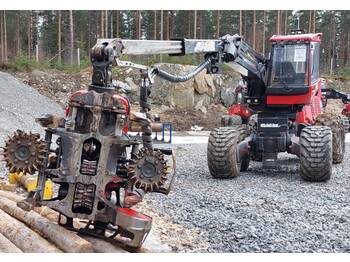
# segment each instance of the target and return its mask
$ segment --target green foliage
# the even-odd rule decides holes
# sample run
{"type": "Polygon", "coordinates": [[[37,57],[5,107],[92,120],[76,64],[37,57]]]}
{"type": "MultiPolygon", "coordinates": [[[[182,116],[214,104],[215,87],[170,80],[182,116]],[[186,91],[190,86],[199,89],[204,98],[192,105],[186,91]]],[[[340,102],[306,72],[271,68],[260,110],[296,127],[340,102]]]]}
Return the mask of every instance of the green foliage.
{"type": "Polygon", "coordinates": [[[21,55],[16,57],[16,58],[5,64],[1,65],[1,68],[6,70],[24,72],[22,71],[30,72],[37,69],[39,70],[50,69],[55,69],[63,71],[69,73],[75,73],[87,68],[87,67],[91,66],[91,64],[89,60],[85,59],[81,60],[81,64],[80,67],[76,65],[70,66],[71,65],[61,64],[55,63],[51,64],[47,62],[38,62],[33,59],[29,59],[27,56],[21,55]]]}
{"type": "Polygon", "coordinates": [[[341,68],[336,72],[336,76],[341,80],[343,81],[347,81],[350,80],[350,66],[346,66],[346,67],[341,68]]]}
{"type": "Polygon", "coordinates": [[[40,63],[40,64],[33,59],[29,59],[27,56],[19,55],[21,56],[17,56],[14,60],[10,61],[7,65],[8,69],[15,71],[31,71],[35,69],[42,68],[46,68],[47,66],[47,65],[40,63]]]}

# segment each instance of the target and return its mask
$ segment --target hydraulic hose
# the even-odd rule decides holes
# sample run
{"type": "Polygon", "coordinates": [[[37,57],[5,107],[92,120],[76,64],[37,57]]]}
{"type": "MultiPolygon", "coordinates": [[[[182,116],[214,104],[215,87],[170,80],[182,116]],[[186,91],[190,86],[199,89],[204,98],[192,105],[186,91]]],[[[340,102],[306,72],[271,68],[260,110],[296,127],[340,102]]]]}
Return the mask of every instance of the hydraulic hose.
{"type": "Polygon", "coordinates": [[[191,72],[185,75],[174,75],[167,72],[158,68],[155,69],[155,74],[160,77],[168,81],[178,83],[187,81],[194,77],[207,67],[211,62],[211,57],[203,62],[195,69],[191,72]]]}

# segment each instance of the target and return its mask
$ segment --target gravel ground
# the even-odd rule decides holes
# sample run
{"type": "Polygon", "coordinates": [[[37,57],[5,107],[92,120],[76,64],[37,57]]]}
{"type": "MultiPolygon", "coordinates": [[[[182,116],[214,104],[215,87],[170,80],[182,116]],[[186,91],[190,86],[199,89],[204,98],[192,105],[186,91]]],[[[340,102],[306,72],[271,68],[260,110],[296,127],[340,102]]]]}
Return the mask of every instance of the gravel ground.
{"type": "MultiPolygon", "coordinates": [[[[210,247],[200,252],[350,252],[350,202],[349,193],[350,189],[349,154],[345,157],[343,164],[334,166],[333,176],[328,183],[309,183],[302,180],[299,175],[299,168],[298,159],[292,155],[280,154],[280,167],[275,170],[261,170],[261,164],[253,161],[247,172],[236,178],[220,180],[211,178],[207,167],[206,152],[206,144],[180,145],[173,146],[177,153],[177,179],[172,192],[168,197],[148,194],[147,199],[153,206],[157,206],[156,210],[171,217],[174,222],[189,228],[195,228],[200,230],[199,238],[208,243],[210,247]]],[[[196,250],[191,247],[187,251],[196,250]]],[[[350,149],[347,143],[348,153],[350,149]]]]}

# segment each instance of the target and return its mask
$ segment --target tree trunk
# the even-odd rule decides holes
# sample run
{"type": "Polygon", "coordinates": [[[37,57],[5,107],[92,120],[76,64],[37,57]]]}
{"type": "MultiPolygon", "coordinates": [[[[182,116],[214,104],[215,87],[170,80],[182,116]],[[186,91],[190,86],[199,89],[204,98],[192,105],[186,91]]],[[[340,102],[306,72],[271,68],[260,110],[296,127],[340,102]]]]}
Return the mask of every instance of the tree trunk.
{"type": "Polygon", "coordinates": [[[115,12],[115,25],[116,37],[119,38],[120,32],[120,12],[121,11],[117,10],[115,12]]]}
{"type": "Polygon", "coordinates": [[[101,25],[100,29],[101,31],[100,35],[101,33],[101,38],[105,38],[104,29],[105,28],[104,25],[104,10],[101,10],[101,25]]]}
{"type": "Polygon", "coordinates": [[[105,28],[104,30],[105,34],[105,38],[108,38],[108,10],[105,10],[104,15],[105,13],[104,23],[105,21],[105,28]]]}
{"type": "Polygon", "coordinates": [[[342,64],[340,65],[345,66],[346,51],[345,36],[343,29],[344,28],[341,28],[339,44],[339,55],[338,60],[339,58],[339,64],[342,64]]]}
{"type": "Polygon", "coordinates": [[[311,33],[312,31],[312,19],[313,21],[312,16],[312,12],[314,11],[310,10],[309,11],[309,22],[308,26],[309,24],[308,29],[309,27],[308,32],[311,33]]]}
{"type": "Polygon", "coordinates": [[[142,20],[141,11],[138,11],[138,28],[139,34],[138,38],[141,39],[142,35],[142,20]]]}
{"type": "Polygon", "coordinates": [[[285,28],[284,33],[285,34],[289,33],[288,32],[288,10],[285,10],[285,21],[284,30],[285,28]]]}
{"type": "Polygon", "coordinates": [[[281,12],[280,10],[277,10],[277,14],[276,25],[276,34],[279,35],[280,33],[280,22],[281,18],[280,20],[281,12]]]}
{"type": "Polygon", "coordinates": [[[316,31],[316,10],[314,10],[313,13],[313,21],[312,32],[315,33],[316,31]]]}
{"type": "Polygon", "coordinates": [[[256,10],[254,10],[253,13],[253,49],[257,48],[256,47],[256,10]]]}
{"type": "Polygon", "coordinates": [[[16,13],[16,56],[20,55],[21,51],[20,40],[20,14],[18,13],[16,13]]]}
{"type": "Polygon", "coordinates": [[[61,59],[62,57],[61,52],[62,48],[62,44],[61,35],[62,37],[61,29],[61,25],[62,21],[61,23],[62,18],[61,11],[58,11],[58,33],[57,37],[58,41],[57,43],[58,49],[58,62],[59,66],[61,63],[61,59]]]}
{"type": "Polygon", "coordinates": [[[175,26],[174,25],[174,15],[173,11],[170,11],[170,27],[169,25],[170,34],[169,32],[170,39],[174,37],[175,26]]]}
{"type": "Polygon", "coordinates": [[[246,29],[247,25],[247,11],[246,11],[244,12],[243,13],[243,33],[244,39],[247,35],[247,29],[246,31],[247,27],[246,29]]]}
{"type": "Polygon", "coordinates": [[[335,11],[331,11],[330,31],[329,46],[329,64],[330,72],[332,75],[334,63],[334,50],[335,34],[335,11]]]}
{"type": "Polygon", "coordinates": [[[7,25],[6,12],[4,9],[3,14],[3,20],[4,36],[4,53],[5,61],[6,63],[8,59],[8,55],[7,40],[7,25]]]}
{"type": "Polygon", "coordinates": [[[194,18],[193,22],[194,20],[193,29],[193,34],[195,40],[197,37],[197,10],[194,10],[194,18]]]}
{"type": "Polygon", "coordinates": [[[140,39],[139,36],[140,35],[139,30],[139,11],[135,11],[134,15],[135,17],[135,31],[134,38],[136,39],[140,39]]]}
{"type": "Polygon", "coordinates": [[[153,21],[154,19],[153,24],[153,36],[154,40],[157,40],[157,12],[158,11],[154,10],[154,14],[153,19],[154,17],[153,21]]]}
{"type": "Polygon", "coordinates": [[[219,38],[220,36],[220,10],[217,10],[216,13],[216,37],[219,38]]]}
{"type": "Polygon", "coordinates": [[[243,20],[242,18],[243,14],[243,11],[242,10],[238,11],[240,12],[239,17],[239,35],[242,36],[243,30],[242,24],[243,20]]]}
{"type": "Polygon", "coordinates": [[[0,10],[0,37],[1,53],[1,62],[5,61],[4,60],[4,36],[3,32],[4,34],[3,25],[3,12],[4,11],[0,10]]]}
{"type": "Polygon", "coordinates": [[[191,32],[192,19],[191,18],[190,11],[188,11],[188,21],[187,26],[188,24],[187,31],[187,37],[190,38],[191,38],[192,35],[191,32]]]}
{"type": "Polygon", "coordinates": [[[167,35],[166,39],[169,40],[170,38],[170,16],[169,12],[171,11],[166,11],[166,26],[167,24],[166,29],[166,37],[167,35]]]}
{"type": "Polygon", "coordinates": [[[22,251],[17,247],[9,240],[3,235],[0,232],[0,253],[22,253],[22,251]]]}
{"type": "Polygon", "coordinates": [[[70,36],[70,64],[73,65],[74,63],[74,28],[73,15],[73,11],[71,10],[69,10],[69,20],[70,36]]]}
{"type": "Polygon", "coordinates": [[[262,52],[265,56],[265,50],[266,38],[265,40],[266,34],[266,12],[264,9],[263,14],[263,43],[262,48],[262,52]]]}
{"type": "Polygon", "coordinates": [[[32,14],[30,10],[29,12],[28,19],[27,34],[27,38],[28,46],[27,50],[28,50],[27,52],[29,60],[31,57],[32,41],[32,14]]]}
{"type": "Polygon", "coordinates": [[[205,12],[205,10],[201,10],[203,11],[198,11],[198,18],[199,36],[200,39],[203,39],[203,12],[205,12]]]}
{"type": "Polygon", "coordinates": [[[114,16],[113,11],[111,11],[110,16],[110,37],[113,38],[114,36],[114,16]]]}
{"type": "Polygon", "coordinates": [[[163,40],[163,10],[161,10],[160,23],[160,40],[163,40]]]}
{"type": "Polygon", "coordinates": [[[30,252],[34,253],[35,252],[55,253],[62,252],[54,246],[35,232],[23,224],[6,213],[0,209],[0,233],[3,235],[24,252],[30,252]]]}
{"type": "Polygon", "coordinates": [[[24,223],[32,229],[39,233],[42,236],[50,241],[56,245],[65,252],[72,253],[91,252],[93,249],[91,244],[74,233],[63,228],[57,224],[52,222],[46,218],[33,211],[25,211],[19,207],[17,207],[16,203],[3,197],[0,201],[0,208],[8,214],[24,223]]]}
{"type": "Polygon", "coordinates": [[[347,63],[349,66],[350,62],[350,30],[348,33],[347,51],[347,63]]]}

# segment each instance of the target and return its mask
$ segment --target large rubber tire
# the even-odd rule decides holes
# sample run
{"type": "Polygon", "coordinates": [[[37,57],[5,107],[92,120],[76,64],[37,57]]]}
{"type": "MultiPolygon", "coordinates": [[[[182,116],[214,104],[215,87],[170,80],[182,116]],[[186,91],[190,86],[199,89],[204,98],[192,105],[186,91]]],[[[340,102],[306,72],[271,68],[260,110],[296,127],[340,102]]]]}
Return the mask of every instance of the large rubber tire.
{"type": "Polygon", "coordinates": [[[308,126],[302,129],[300,137],[300,174],[303,179],[309,181],[316,182],[320,182],[329,180],[331,176],[332,172],[332,132],[329,127],[321,126],[308,126]]]}
{"type": "Polygon", "coordinates": [[[248,130],[246,125],[239,125],[241,126],[229,127],[220,127],[215,129],[210,133],[207,150],[207,158],[209,170],[211,175],[215,178],[230,178],[238,176],[240,173],[240,171],[245,171],[249,166],[249,155],[240,161],[237,157],[237,144],[241,141],[248,136],[248,130]]]}
{"type": "Polygon", "coordinates": [[[221,126],[226,127],[241,125],[242,123],[242,118],[238,115],[223,115],[221,119],[221,126]]]}
{"type": "Polygon", "coordinates": [[[320,126],[325,126],[330,127],[332,132],[333,148],[333,162],[334,164],[338,164],[342,162],[344,158],[345,152],[345,127],[342,122],[342,120],[340,116],[328,113],[323,113],[316,117],[315,121],[315,125],[320,126]]]}

